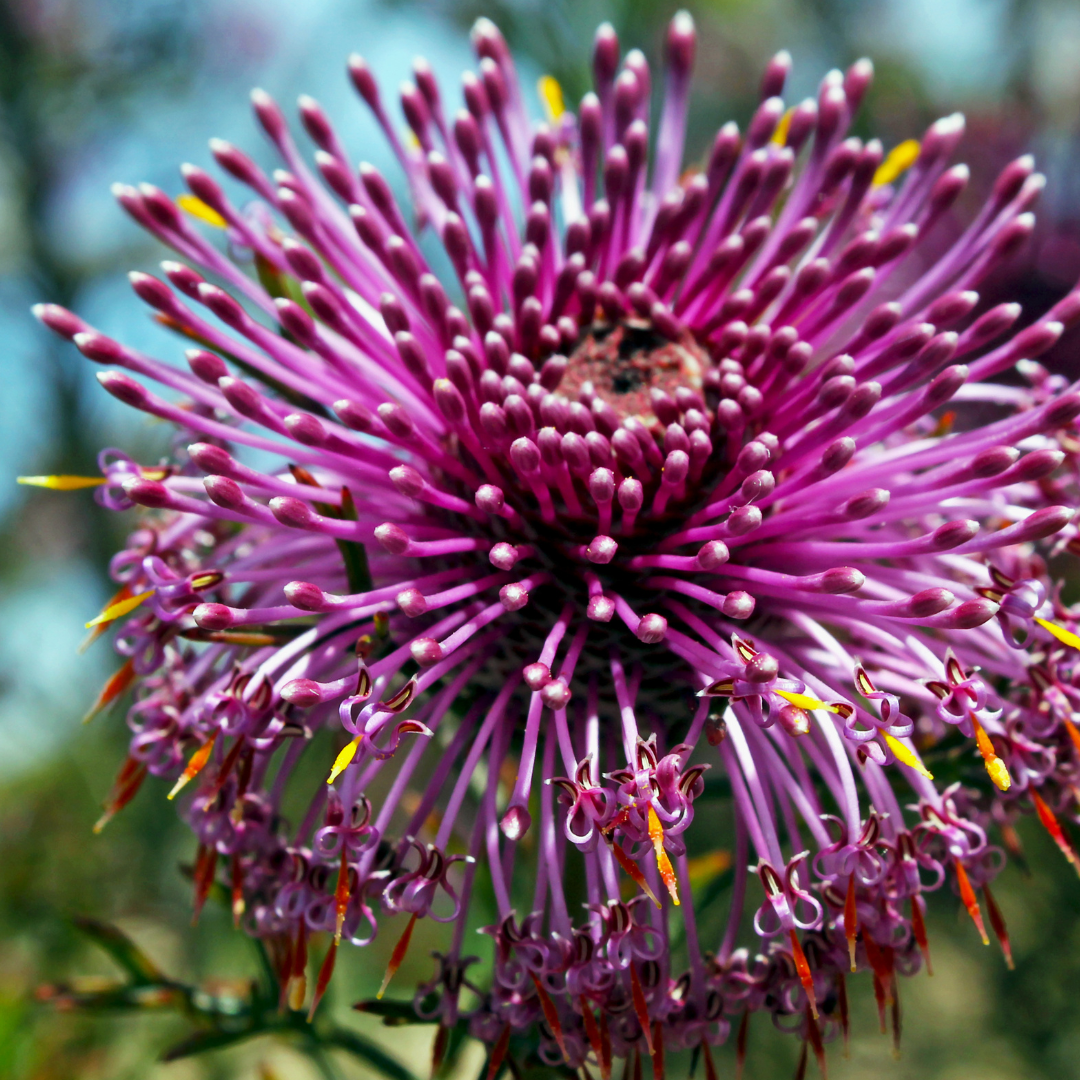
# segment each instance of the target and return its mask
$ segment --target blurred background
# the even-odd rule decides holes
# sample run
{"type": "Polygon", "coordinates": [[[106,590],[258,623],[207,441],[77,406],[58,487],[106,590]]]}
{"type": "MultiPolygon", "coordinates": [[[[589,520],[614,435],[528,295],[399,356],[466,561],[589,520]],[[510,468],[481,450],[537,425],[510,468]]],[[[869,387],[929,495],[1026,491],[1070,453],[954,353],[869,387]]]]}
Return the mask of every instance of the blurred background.
{"type": "MultiPolygon", "coordinates": [[[[371,1075],[345,1055],[314,1064],[284,1041],[260,1040],[169,1064],[157,1057],[191,1028],[170,1011],[149,1009],[122,1017],[57,1010],[34,1000],[40,984],[116,972],[71,922],[78,914],[116,923],[171,975],[212,989],[239,985],[254,972],[255,959],[220,911],[208,909],[198,927],[190,928],[189,888],[180,870],[195,844],[153,784],[98,837],[90,832],[127,742],[121,713],[104,714],[84,728],[79,719],[116,663],[106,641],[78,656],[83,624],[111,593],[104,570],[131,522],[99,510],[88,492],[60,494],[15,487],[16,474],[93,473],[98,448],[118,445],[145,462],[166,450],[169,432],[100,392],[90,362],[39,328],[27,309],[41,299],[69,305],[106,333],[175,362],[182,347],[151,322],[126,285],[126,269],[153,269],[163,255],[110,199],[109,183],[149,181],[178,193],[180,162],[212,165],[206,139],[221,135],[273,164],[247,110],[247,89],[260,84],[287,106],[306,91],[328,108],[353,155],[393,171],[379,135],[347,84],[343,63],[349,50],[365,52],[389,96],[418,52],[430,59],[450,95],[470,57],[467,28],[481,13],[497,20],[516,51],[528,87],[543,73],[555,74],[573,101],[586,90],[592,29],[612,20],[624,44],[656,57],[665,22],[679,5],[692,9],[701,33],[689,149],[699,153],[721,121],[749,117],[766,58],[784,46],[795,56],[789,99],[812,93],[825,70],[871,55],[878,75],[855,129],[894,144],[957,108],[969,118],[963,153],[983,191],[1011,156],[1032,149],[1049,178],[1035,241],[997,286],[1035,313],[1063,294],[1080,272],[1080,5],[1070,0],[648,0],[112,0],[0,0],[0,1077],[176,1080],[371,1075]]],[[[851,1058],[829,1053],[834,1077],[894,1080],[1062,1080],[1080,1076],[1080,883],[1043,834],[1022,833],[1033,875],[1012,866],[1002,878],[998,897],[1013,936],[1017,970],[1008,972],[998,952],[982,948],[951,894],[936,897],[930,912],[935,974],[905,984],[902,1055],[878,1033],[868,979],[855,979],[851,1058]]],[[[338,965],[335,1009],[344,1024],[378,1039],[418,1075],[427,1076],[432,1028],[387,1028],[346,1008],[375,989],[387,957],[348,955],[338,965]]],[[[761,1025],[751,1030],[747,1080],[793,1076],[798,1046],[761,1025]]],[[[397,976],[403,991],[427,975],[426,941],[397,976]]],[[[460,1076],[479,1076],[484,1056],[474,1047],[461,1060],[460,1076]]],[[[1052,362],[1076,366],[1077,343],[1066,341],[1052,362]]],[[[734,1055],[724,1049],[720,1075],[731,1075],[734,1055]]]]}

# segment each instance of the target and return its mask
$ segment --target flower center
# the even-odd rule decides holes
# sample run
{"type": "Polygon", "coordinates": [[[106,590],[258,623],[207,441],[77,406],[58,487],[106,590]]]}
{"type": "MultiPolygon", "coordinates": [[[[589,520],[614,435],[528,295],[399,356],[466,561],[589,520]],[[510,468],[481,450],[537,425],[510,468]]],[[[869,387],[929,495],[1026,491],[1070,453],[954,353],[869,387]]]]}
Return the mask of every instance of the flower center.
{"type": "Polygon", "coordinates": [[[674,398],[679,387],[701,394],[706,370],[712,366],[708,355],[687,332],[676,342],[661,336],[648,321],[627,319],[616,324],[595,324],[587,329],[571,355],[559,389],[568,399],[577,400],[584,385],[590,382],[594,393],[611,406],[620,420],[636,415],[651,429],[662,434],[663,424],[656,414],[652,391],[660,391],[674,398]]]}

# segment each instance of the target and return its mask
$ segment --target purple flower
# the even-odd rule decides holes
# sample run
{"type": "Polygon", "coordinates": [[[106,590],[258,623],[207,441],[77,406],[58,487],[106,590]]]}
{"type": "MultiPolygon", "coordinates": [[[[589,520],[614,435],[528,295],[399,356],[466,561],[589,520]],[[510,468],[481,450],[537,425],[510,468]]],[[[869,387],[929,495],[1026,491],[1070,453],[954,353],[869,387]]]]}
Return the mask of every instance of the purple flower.
{"type": "MultiPolygon", "coordinates": [[[[246,929],[271,943],[292,1008],[304,1005],[308,936],[334,934],[313,997],[323,994],[340,938],[366,945],[392,914],[410,915],[386,977],[399,965],[418,917],[450,923],[436,973],[415,998],[420,1013],[492,1043],[494,1076],[511,1032],[533,1031],[543,1062],[592,1063],[606,1080],[614,1057],[720,1043],[749,1011],[767,1011],[816,1049],[847,1026],[845,970],[869,967],[882,1003],[927,954],[923,895],[950,881],[982,929],[979,896],[1003,860],[995,842],[1030,805],[1075,862],[1055,813],[1077,788],[1078,622],[1047,575],[1048,544],[1075,553],[1080,393],[1034,361],[1080,318],[1079,291],[1017,333],[1018,304],[979,310],[979,285],[1029,236],[1042,179],[1028,156],[1011,163],[958,239],[937,228],[967,186],[967,168],[950,163],[965,126],[957,114],[892,150],[846,135],[873,72],[867,60],[823,78],[818,96],[787,110],[780,98],[791,58],[773,58],[747,131],[723,125],[703,165],[684,169],[683,146],[695,29],[681,13],[668,30],[664,104],[651,139],[649,68],[604,25],[595,37],[595,90],[572,115],[552,79],[540,82],[547,122],[531,120],[505,40],[485,19],[473,30],[480,71],[463,76],[464,107],[452,113],[422,60],[400,96],[410,135],[400,138],[365,61],[353,56],[348,72],[400,158],[414,206],[405,209],[373,166],[354,168],[318,103],[300,98],[314,168],[265,92],[252,94],[256,116],[283,159],[271,178],[236,146],[210,143],[236,194],[194,165],[182,168],[190,195],[118,185],[120,205],[182,259],[130,277],[136,293],[190,343],[187,372],[109,340],[69,312],[43,304],[36,314],[105,368],[100,383],[127,404],[174,424],[183,436],[172,463],[141,466],[115,450],[102,454],[104,504],[148,508],[112,572],[123,588],[100,621],[120,623],[123,685],[136,680],[132,746],[107,812],[129,801],[146,771],[173,782],[198,841],[196,905],[220,874],[246,929]],[[717,943],[698,934],[692,854],[712,851],[707,776],[729,784],[735,820],[734,878],[727,931],[717,943]],[[477,968],[464,946],[489,880],[494,960],[477,968]],[[920,755],[941,742],[962,774],[942,789],[920,755]],[[408,221],[441,240],[454,278],[439,279],[408,221]]],[[[987,890],[991,923],[1008,949],[1004,925],[987,890]]]]}

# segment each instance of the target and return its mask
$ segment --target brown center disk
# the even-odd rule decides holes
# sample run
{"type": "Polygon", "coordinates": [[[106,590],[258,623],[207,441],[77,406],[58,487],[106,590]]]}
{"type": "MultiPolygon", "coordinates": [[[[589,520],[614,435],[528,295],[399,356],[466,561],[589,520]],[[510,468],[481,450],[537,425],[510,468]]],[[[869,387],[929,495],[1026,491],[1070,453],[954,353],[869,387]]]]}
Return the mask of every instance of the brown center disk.
{"type": "Polygon", "coordinates": [[[595,393],[611,406],[622,420],[635,415],[650,428],[660,427],[660,423],[653,411],[650,395],[652,389],[660,389],[672,396],[679,385],[701,394],[705,372],[712,365],[708,355],[688,333],[677,343],[659,335],[648,322],[628,320],[614,325],[595,325],[589,328],[571,356],[559,390],[572,400],[577,400],[580,389],[587,382],[591,382],[595,393]]]}

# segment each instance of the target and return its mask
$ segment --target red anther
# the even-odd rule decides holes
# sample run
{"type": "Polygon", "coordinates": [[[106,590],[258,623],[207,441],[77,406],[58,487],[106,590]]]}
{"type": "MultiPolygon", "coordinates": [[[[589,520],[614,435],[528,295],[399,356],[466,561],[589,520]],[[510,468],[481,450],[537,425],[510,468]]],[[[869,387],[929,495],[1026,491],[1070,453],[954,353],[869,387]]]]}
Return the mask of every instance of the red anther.
{"type": "Polygon", "coordinates": [[[660,901],[656,896],[644,875],[637,865],[610,836],[610,828],[602,833],[608,842],[617,861],[622,868],[653,902],[657,908],[661,907],[660,901]]]}
{"type": "Polygon", "coordinates": [[[868,933],[863,933],[863,940],[864,946],[873,974],[873,988],[878,1010],[881,1034],[885,1034],[886,1029],[885,1011],[888,1001],[888,991],[890,976],[887,963],[881,949],[868,933]]]}
{"type": "Polygon", "coordinates": [[[651,1054],[653,1066],[653,1074],[654,1080],[664,1080],[665,1070],[663,1035],[663,1024],[658,1020],[654,1023],[652,1037],[653,1049],[651,1054]]]}
{"type": "Polygon", "coordinates": [[[200,844],[198,850],[194,870],[194,880],[195,888],[193,910],[192,925],[196,925],[204,905],[214,881],[218,854],[216,847],[207,847],[200,844]]]}
{"type": "Polygon", "coordinates": [[[799,978],[807,995],[812,1017],[816,1020],[818,1016],[818,1011],[812,973],[805,955],[795,930],[791,929],[789,933],[794,961],[799,978]]]}
{"type": "Polygon", "coordinates": [[[240,736],[226,756],[219,770],[210,794],[215,797],[219,794],[246,745],[246,740],[240,736]]]}
{"type": "Polygon", "coordinates": [[[416,920],[418,915],[413,912],[401,936],[396,944],[387,967],[381,986],[376,996],[376,1000],[381,1000],[391,980],[403,961],[407,952],[416,920]]]}
{"type": "Polygon", "coordinates": [[[633,1007],[640,1026],[645,1037],[650,1056],[654,1054],[654,1044],[651,1024],[648,1011],[648,1007],[635,965],[632,961],[629,966],[633,1007]]]}
{"type": "Polygon", "coordinates": [[[965,868],[959,859],[954,859],[954,866],[956,873],[960,897],[975,925],[985,945],[989,945],[989,938],[986,932],[978,899],[972,887],[965,868]]]}
{"type": "Polygon", "coordinates": [[[914,894],[911,898],[911,917],[913,932],[916,942],[924,958],[929,976],[933,975],[928,939],[923,912],[923,902],[922,897],[914,894]]]}
{"type": "Polygon", "coordinates": [[[580,995],[579,1000],[584,1026],[588,1040],[601,1072],[601,1080],[610,1080],[610,1061],[605,1060],[604,1050],[600,1030],[590,1005],[584,995],[580,995]]]}
{"type": "Polygon", "coordinates": [[[550,996],[544,988],[538,978],[533,974],[531,978],[540,1001],[541,1007],[546,1023],[551,1030],[564,1060],[569,1063],[570,1059],[565,1042],[561,1021],[556,1007],[550,996]]]}
{"type": "Polygon", "coordinates": [[[331,941],[319,971],[317,978],[312,1002],[306,1019],[311,1022],[331,980],[335,965],[337,952],[340,940],[335,936],[331,941]]]}
{"type": "MultiPolygon", "coordinates": [[[[84,723],[88,722],[129,689],[136,677],[133,660],[129,659],[109,678],[88,711],[83,718],[84,723]]],[[[108,624],[100,624],[103,633],[108,624]]]]}
{"type": "Polygon", "coordinates": [[[816,1018],[816,1014],[811,1014],[808,1009],[807,1016],[807,1040],[813,1052],[823,1079],[827,1080],[827,1068],[824,1048],[821,1031],[816,1018]]]}
{"type": "Polygon", "coordinates": [[[129,755],[119,771],[113,785],[111,795],[104,812],[93,828],[94,833],[100,833],[110,820],[134,798],[147,774],[146,766],[129,755]]]}
{"type": "Polygon", "coordinates": [[[991,926],[1000,944],[1009,970],[1014,970],[1015,966],[1013,959],[1009,936],[1004,918],[987,884],[983,884],[983,891],[991,926]]]}
{"type": "Polygon", "coordinates": [[[718,1076],[707,1039],[703,1038],[700,1047],[704,1062],[705,1074],[706,1080],[718,1080],[718,1076]]]}
{"type": "Polygon", "coordinates": [[[738,1030],[736,1042],[736,1057],[735,1080],[742,1080],[747,1052],[748,1026],[750,1012],[748,1008],[743,1014],[738,1030]]]}
{"type": "Polygon", "coordinates": [[[853,973],[857,970],[856,957],[857,929],[857,914],[855,890],[854,871],[849,877],[844,909],[844,930],[848,945],[850,961],[850,969],[853,973]]]}
{"type": "Polygon", "coordinates": [[[343,844],[342,849],[340,866],[334,894],[335,906],[335,924],[334,939],[336,944],[340,940],[350,898],[348,855],[348,845],[343,844]]]}
{"type": "Polygon", "coordinates": [[[492,1050],[487,1073],[487,1080],[496,1080],[508,1050],[510,1037],[510,1025],[506,1024],[503,1028],[501,1033],[492,1050]]]}
{"type": "Polygon", "coordinates": [[[837,1009],[841,1027],[844,1046],[844,1057],[848,1058],[849,1054],[850,1026],[849,1007],[845,974],[841,971],[837,971],[837,1009]]]}

